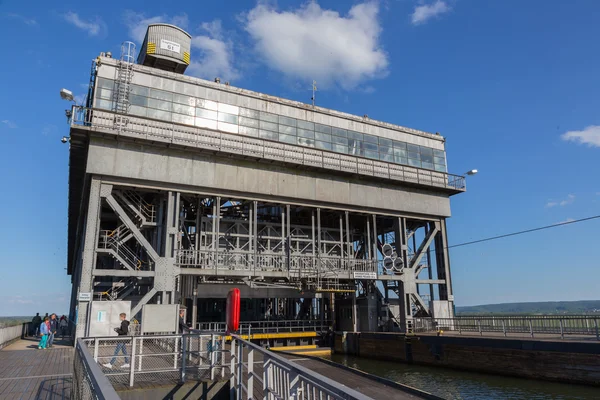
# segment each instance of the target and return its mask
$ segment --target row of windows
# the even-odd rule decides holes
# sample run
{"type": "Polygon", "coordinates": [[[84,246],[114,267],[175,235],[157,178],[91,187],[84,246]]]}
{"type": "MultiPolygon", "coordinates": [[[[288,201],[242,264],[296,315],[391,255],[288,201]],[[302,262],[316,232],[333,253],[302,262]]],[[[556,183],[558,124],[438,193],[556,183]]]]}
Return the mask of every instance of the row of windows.
{"type": "MultiPolygon", "coordinates": [[[[131,84],[132,90],[129,98],[130,106],[129,112],[134,115],[166,121],[250,136],[348,154],[445,172],[446,168],[445,155],[443,151],[357,132],[269,113],[192,97],[131,84]]],[[[96,108],[112,109],[113,85],[115,81],[99,78],[96,93],[96,108]]]]}

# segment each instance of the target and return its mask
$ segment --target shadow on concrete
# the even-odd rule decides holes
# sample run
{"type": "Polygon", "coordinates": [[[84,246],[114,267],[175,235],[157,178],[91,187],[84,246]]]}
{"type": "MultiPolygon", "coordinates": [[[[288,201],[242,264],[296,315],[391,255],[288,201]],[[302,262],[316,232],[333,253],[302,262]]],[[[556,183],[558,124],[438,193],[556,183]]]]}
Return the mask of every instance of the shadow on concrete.
{"type": "Polygon", "coordinates": [[[56,378],[51,378],[43,380],[38,389],[38,391],[35,397],[35,400],[67,400],[71,399],[72,378],[68,377],[58,377],[56,378]]]}

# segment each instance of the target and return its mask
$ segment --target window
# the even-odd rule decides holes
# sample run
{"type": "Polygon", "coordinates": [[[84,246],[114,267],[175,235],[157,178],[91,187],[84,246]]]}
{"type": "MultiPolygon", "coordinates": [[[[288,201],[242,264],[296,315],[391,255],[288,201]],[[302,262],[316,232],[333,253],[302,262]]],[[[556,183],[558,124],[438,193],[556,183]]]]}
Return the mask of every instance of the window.
{"type": "Polygon", "coordinates": [[[301,120],[298,120],[297,123],[297,127],[300,128],[312,131],[316,130],[315,129],[315,124],[312,122],[305,121],[301,120]]]}
{"type": "Polygon", "coordinates": [[[278,134],[275,132],[260,130],[259,133],[259,137],[264,139],[273,140],[278,140],[278,134]]]}
{"type": "Polygon", "coordinates": [[[218,119],[219,121],[237,125],[238,123],[238,116],[222,112],[219,112],[218,115],[218,119]]]}
{"type": "Polygon", "coordinates": [[[347,137],[347,133],[349,133],[344,129],[333,127],[332,128],[332,134],[336,136],[345,137],[347,137]]]}
{"type": "Polygon", "coordinates": [[[173,103],[173,112],[181,114],[190,116],[194,116],[195,114],[195,108],[191,106],[175,103],[173,103]]]}
{"type": "Polygon", "coordinates": [[[131,85],[131,94],[143,96],[148,97],[149,93],[149,88],[135,85],[131,85]]]}
{"type": "MultiPolygon", "coordinates": [[[[332,139],[332,143],[342,145],[345,147],[349,146],[348,145],[348,139],[344,138],[346,137],[341,137],[333,136],[330,138],[332,139]]],[[[345,151],[344,152],[345,154],[345,151]]]]}
{"type": "Polygon", "coordinates": [[[411,166],[417,167],[421,167],[421,162],[418,160],[408,158],[408,164],[411,166]]]}
{"type": "Polygon", "coordinates": [[[170,102],[174,99],[172,93],[160,90],[154,89],[150,89],[149,92],[149,97],[160,100],[164,100],[170,102]]]}
{"type": "Polygon", "coordinates": [[[385,138],[379,137],[379,145],[385,147],[392,147],[392,140],[385,138]]]}
{"type": "Polygon", "coordinates": [[[315,147],[320,149],[327,150],[331,150],[331,143],[325,142],[318,140],[316,140],[315,143],[315,147]]]}
{"type": "Polygon", "coordinates": [[[143,107],[147,107],[147,98],[139,95],[130,95],[130,104],[133,105],[143,107]]]}
{"type": "Polygon", "coordinates": [[[407,144],[407,148],[409,152],[418,153],[419,153],[419,146],[410,144],[407,144]]]}
{"type": "Polygon", "coordinates": [[[288,125],[286,126],[296,127],[296,119],[283,116],[279,116],[278,120],[279,124],[288,125]]]}
{"type": "Polygon", "coordinates": [[[206,119],[217,120],[217,113],[216,111],[212,111],[200,108],[196,108],[196,117],[200,117],[206,119]]]}
{"type": "Polygon", "coordinates": [[[281,134],[279,134],[279,141],[292,144],[296,144],[297,140],[296,136],[281,134]]]}
{"type": "Polygon", "coordinates": [[[298,128],[297,131],[297,135],[300,137],[309,138],[314,139],[315,135],[314,131],[310,130],[302,129],[298,128]]]}
{"type": "Polygon", "coordinates": [[[220,114],[221,112],[237,116],[239,113],[239,107],[222,103],[217,103],[217,108],[220,114]]]}
{"type": "Polygon", "coordinates": [[[363,137],[365,139],[363,139],[365,143],[369,143],[378,144],[378,138],[375,136],[370,135],[366,134],[364,134],[363,137]]]}
{"type": "Polygon", "coordinates": [[[172,104],[170,101],[166,101],[152,98],[148,98],[148,107],[166,111],[171,111],[172,109],[172,104]]]}
{"type": "Polygon", "coordinates": [[[164,121],[171,121],[171,113],[167,111],[148,108],[147,111],[147,116],[150,118],[156,119],[164,121]]]}
{"type": "Polygon", "coordinates": [[[294,127],[282,125],[279,125],[279,132],[284,134],[296,136],[296,128],[294,127]]]}
{"type": "Polygon", "coordinates": [[[195,120],[195,125],[198,127],[212,129],[217,129],[217,121],[203,118],[200,118],[196,117],[195,120]]]}
{"type": "Polygon", "coordinates": [[[175,113],[173,114],[172,115],[172,121],[176,123],[184,124],[189,125],[194,125],[195,120],[193,116],[177,114],[175,113]]]}
{"type": "Polygon", "coordinates": [[[239,133],[245,135],[254,137],[258,137],[258,132],[259,132],[257,128],[241,126],[239,126],[239,133]]]}
{"type": "Polygon", "coordinates": [[[327,134],[331,134],[332,128],[331,126],[323,125],[319,124],[315,124],[315,132],[318,132],[327,134]]]}
{"type": "MultiPolygon", "coordinates": [[[[434,158],[432,154],[422,153],[421,154],[421,161],[424,163],[433,164],[434,158]]],[[[433,167],[430,168],[433,169],[433,167]]]]}
{"type": "Polygon", "coordinates": [[[258,120],[240,116],[238,120],[239,120],[239,124],[243,126],[257,128],[259,127],[259,122],[258,120]]]}
{"type": "Polygon", "coordinates": [[[275,123],[268,122],[261,120],[260,123],[260,129],[263,130],[268,130],[276,132],[278,131],[278,125],[275,123]]]}
{"type": "Polygon", "coordinates": [[[331,135],[323,133],[317,132],[315,132],[315,139],[321,141],[327,142],[331,142],[331,135]]]}
{"type": "Polygon", "coordinates": [[[371,151],[365,150],[364,154],[366,158],[377,159],[379,158],[379,155],[377,151],[371,151]]]}
{"type": "Polygon", "coordinates": [[[240,108],[239,111],[239,115],[245,117],[251,118],[257,120],[260,118],[260,114],[259,111],[249,109],[245,108],[240,108]]]}
{"type": "Polygon", "coordinates": [[[218,107],[217,103],[213,101],[202,99],[196,99],[196,107],[198,107],[210,110],[217,111],[218,107]]]}
{"type": "Polygon", "coordinates": [[[278,116],[275,114],[273,114],[265,112],[260,112],[260,120],[263,121],[271,122],[277,124],[278,122],[278,116]]]}
{"type": "Polygon", "coordinates": [[[196,103],[196,99],[192,97],[178,94],[174,94],[173,97],[173,102],[181,104],[190,106],[195,107],[196,103]]]}
{"type": "Polygon", "coordinates": [[[297,137],[297,142],[299,145],[311,147],[315,147],[314,140],[301,137],[297,137]]]}

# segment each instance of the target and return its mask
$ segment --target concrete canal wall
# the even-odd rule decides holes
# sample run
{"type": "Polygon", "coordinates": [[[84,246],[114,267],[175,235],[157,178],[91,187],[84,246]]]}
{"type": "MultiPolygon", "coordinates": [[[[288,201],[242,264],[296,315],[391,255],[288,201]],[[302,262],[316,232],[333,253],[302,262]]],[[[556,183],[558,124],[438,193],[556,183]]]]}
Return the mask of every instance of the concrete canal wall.
{"type": "Polygon", "coordinates": [[[586,342],[537,340],[514,338],[490,338],[422,335],[408,336],[397,333],[355,333],[337,332],[335,339],[335,352],[339,353],[384,360],[454,368],[472,371],[581,384],[600,386],[600,343],[593,341],[586,342]]]}

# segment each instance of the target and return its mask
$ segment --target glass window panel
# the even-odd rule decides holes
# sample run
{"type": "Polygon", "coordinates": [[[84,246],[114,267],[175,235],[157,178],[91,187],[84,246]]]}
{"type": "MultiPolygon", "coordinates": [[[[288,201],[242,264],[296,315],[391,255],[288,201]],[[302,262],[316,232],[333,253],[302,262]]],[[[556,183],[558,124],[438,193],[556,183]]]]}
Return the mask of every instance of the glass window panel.
{"type": "Polygon", "coordinates": [[[419,146],[410,144],[407,144],[407,147],[409,152],[418,153],[419,151],[419,146]]]}
{"type": "Polygon", "coordinates": [[[212,129],[217,129],[217,121],[203,118],[196,117],[195,120],[195,125],[198,127],[212,129]]]}
{"type": "Polygon", "coordinates": [[[141,86],[133,85],[131,85],[131,94],[139,95],[148,97],[149,93],[149,88],[141,86]]]}
{"type": "Polygon", "coordinates": [[[409,150],[408,154],[408,158],[419,160],[420,160],[420,156],[419,153],[410,152],[409,150]]]}
{"type": "Polygon", "coordinates": [[[239,107],[237,106],[222,103],[218,103],[217,108],[218,106],[218,110],[221,114],[221,112],[234,115],[237,116],[239,113],[239,107]]]}
{"type": "Polygon", "coordinates": [[[96,102],[96,107],[98,108],[110,110],[112,109],[112,101],[108,100],[101,99],[97,99],[96,102]]]}
{"type": "Polygon", "coordinates": [[[260,111],[260,120],[269,122],[276,123],[278,122],[278,115],[265,112],[260,111]]]}
{"type": "Polygon", "coordinates": [[[378,137],[371,135],[365,134],[363,135],[364,139],[363,139],[367,144],[367,142],[370,143],[378,144],[378,137]]]}
{"type": "Polygon", "coordinates": [[[348,154],[357,155],[364,155],[363,149],[362,142],[355,140],[350,140],[349,138],[348,143],[349,141],[348,150],[348,154]]]}
{"type": "Polygon", "coordinates": [[[347,137],[347,130],[339,128],[333,127],[332,128],[332,134],[338,136],[343,137],[347,137]]]}
{"type": "Polygon", "coordinates": [[[194,117],[189,115],[185,115],[173,113],[172,116],[172,121],[176,123],[184,124],[189,125],[194,125],[195,121],[194,117]]]}
{"type": "MultiPolygon", "coordinates": [[[[131,105],[129,109],[129,113],[133,115],[144,117],[148,116],[147,115],[147,108],[145,107],[143,107],[131,105]]],[[[193,125],[193,120],[192,123],[193,125]]]]}
{"type": "Polygon", "coordinates": [[[198,117],[206,119],[217,120],[217,112],[200,108],[196,108],[196,117],[198,117]]]}
{"type": "Polygon", "coordinates": [[[260,117],[259,111],[245,108],[240,108],[239,111],[239,115],[242,116],[258,120],[260,117]]]}
{"type": "Polygon", "coordinates": [[[442,165],[435,165],[435,170],[441,172],[446,172],[446,167],[442,165]]]}
{"type": "Polygon", "coordinates": [[[378,146],[377,144],[369,143],[364,143],[364,145],[363,146],[366,151],[378,152],[378,146]]]}
{"type": "Polygon", "coordinates": [[[297,127],[300,128],[314,131],[314,123],[312,122],[305,121],[301,120],[297,120],[297,127]]]}
{"type": "Polygon", "coordinates": [[[297,143],[297,139],[296,136],[281,134],[279,134],[279,140],[280,142],[284,142],[292,144],[296,144],[297,143]]]}
{"type": "Polygon", "coordinates": [[[151,88],[149,91],[149,97],[160,100],[171,101],[173,100],[173,96],[172,93],[164,91],[151,88]]]}
{"type": "Polygon", "coordinates": [[[433,149],[431,148],[420,146],[420,153],[422,154],[426,154],[434,156],[433,155],[433,149]]]}
{"type": "Polygon", "coordinates": [[[311,147],[314,147],[314,140],[306,138],[300,137],[297,138],[297,143],[300,145],[311,147]]]}
{"type": "Polygon", "coordinates": [[[173,112],[181,114],[190,116],[194,116],[195,114],[195,108],[191,106],[175,103],[173,103],[173,112]]]}
{"type": "Polygon", "coordinates": [[[408,159],[404,157],[401,157],[396,155],[395,158],[395,162],[401,164],[406,164],[408,163],[408,159]]]}
{"type": "Polygon", "coordinates": [[[340,144],[334,144],[336,143],[332,144],[332,150],[339,153],[347,154],[348,150],[348,147],[344,145],[340,144]]]}
{"type": "Polygon", "coordinates": [[[392,147],[392,140],[385,138],[379,137],[379,145],[382,146],[388,147],[392,147]]]}
{"type": "Polygon", "coordinates": [[[402,149],[406,149],[406,143],[397,141],[393,141],[393,147],[395,148],[402,149]]]}
{"type": "Polygon", "coordinates": [[[291,135],[296,135],[296,128],[294,127],[282,125],[279,125],[279,132],[284,134],[291,135]]]}
{"type": "Polygon", "coordinates": [[[218,115],[218,120],[224,122],[232,124],[238,124],[238,116],[222,112],[219,112],[218,115]]]}
{"type": "Polygon", "coordinates": [[[384,161],[393,162],[394,162],[394,156],[393,154],[385,153],[381,153],[380,151],[380,160],[384,161]]]}
{"type": "Polygon", "coordinates": [[[427,154],[421,153],[421,160],[422,162],[426,162],[432,164],[433,164],[434,160],[433,159],[433,155],[431,154],[427,154]]]}
{"type": "Polygon", "coordinates": [[[318,140],[322,141],[331,142],[331,135],[323,133],[317,132],[315,132],[315,139],[318,140]]]}
{"type": "Polygon", "coordinates": [[[361,133],[353,131],[348,131],[348,137],[349,139],[353,139],[361,141],[363,141],[364,138],[362,137],[365,136],[361,133]]]}
{"type": "Polygon", "coordinates": [[[332,143],[337,144],[343,145],[345,147],[349,146],[348,145],[348,139],[343,137],[332,136],[332,143]]]}
{"type": "Polygon", "coordinates": [[[272,131],[277,132],[278,130],[278,125],[275,123],[268,122],[260,120],[260,127],[262,131],[263,129],[272,131]]]}
{"type": "Polygon", "coordinates": [[[204,99],[196,99],[196,106],[199,107],[210,110],[217,111],[218,107],[218,106],[217,102],[212,101],[204,99]]]}
{"type": "Polygon", "coordinates": [[[379,153],[376,151],[365,151],[364,154],[365,157],[373,159],[378,159],[379,157],[379,153]]]}
{"type": "Polygon", "coordinates": [[[107,99],[112,99],[112,97],[113,91],[109,89],[103,88],[100,88],[96,89],[96,96],[99,97],[107,99]]]}
{"type": "Polygon", "coordinates": [[[249,127],[258,128],[259,126],[259,122],[258,120],[240,116],[239,119],[238,123],[241,125],[249,127]]]}
{"type": "Polygon", "coordinates": [[[411,166],[417,167],[421,167],[421,162],[418,160],[412,159],[408,159],[408,164],[411,166]]]}
{"type": "Polygon", "coordinates": [[[445,158],[441,157],[434,157],[434,163],[437,164],[441,165],[445,165],[445,158]]]}
{"type": "Polygon", "coordinates": [[[297,131],[297,135],[300,137],[309,138],[314,139],[314,135],[315,135],[314,131],[310,130],[302,129],[298,128],[297,131]]]}
{"type": "Polygon", "coordinates": [[[380,145],[379,147],[379,151],[380,153],[389,154],[393,154],[393,151],[392,147],[388,147],[380,145]]]}
{"type": "Polygon", "coordinates": [[[434,156],[439,157],[445,157],[445,155],[444,151],[440,150],[438,150],[434,149],[434,156]]]}
{"type": "Polygon", "coordinates": [[[315,142],[315,147],[321,149],[327,150],[331,150],[331,143],[330,143],[317,140],[315,142]]]}
{"type": "Polygon", "coordinates": [[[130,99],[130,104],[133,105],[143,107],[147,107],[147,101],[148,99],[146,97],[137,95],[131,95],[129,101],[130,99]]]}
{"type": "Polygon", "coordinates": [[[245,135],[254,137],[258,137],[258,132],[259,132],[257,128],[248,127],[242,126],[240,126],[239,129],[239,133],[245,135]]]}
{"type": "Polygon", "coordinates": [[[192,97],[178,94],[174,94],[173,99],[174,102],[177,103],[195,107],[196,103],[196,99],[192,97]]]}
{"type": "Polygon", "coordinates": [[[407,156],[407,151],[403,149],[394,148],[393,151],[395,156],[397,157],[401,157],[406,158],[407,156]]]}
{"type": "Polygon", "coordinates": [[[281,124],[289,126],[296,127],[296,119],[288,117],[283,116],[279,116],[278,120],[279,124],[281,124]]]}
{"type": "Polygon", "coordinates": [[[315,124],[315,131],[318,132],[329,134],[331,134],[331,126],[323,125],[319,124],[315,124]]]}
{"type": "Polygon", "coordinates": [[[221,121],[218,121],[217,128],[222,131],[230,133],[238,133],[238,125],[221,121]]]}
{"type": "Polygon", "coordinates": [[[278,133],[269,131],[260,130],[259,133],[259,137],[265,139],[274,140],[278,140],[278,133]]]}
{"type": "Polygon", "coordinates": [[[171,112],[167,111],[148,108],[147,115],[148,117],[165,121],[171,121],[171,112]]]}
{"type": "Polygon", "coordinates": [[[422,164],[422,168],[430,169],[434,169],[434,167],[433,163],[431,163],[423,161],[422,164]]]}
{"type": "Polygon", "coordinates": [[[107,88],[112,90],[114,86],[114,80],[107,79],[103,78],[98,78],[97,81],[97,88],[107,88]]]}
{"type": "Polygon", "coordinates": [[[172,103],[168,101],[160,100],[158,99],[148,98],[148,107],[151,108],[155,108],[161,110],[167,111],[171,111],[172,107],[172,103]]]}

